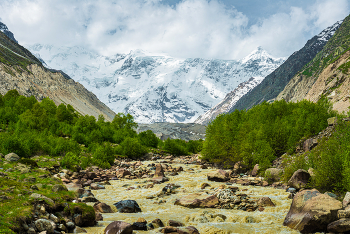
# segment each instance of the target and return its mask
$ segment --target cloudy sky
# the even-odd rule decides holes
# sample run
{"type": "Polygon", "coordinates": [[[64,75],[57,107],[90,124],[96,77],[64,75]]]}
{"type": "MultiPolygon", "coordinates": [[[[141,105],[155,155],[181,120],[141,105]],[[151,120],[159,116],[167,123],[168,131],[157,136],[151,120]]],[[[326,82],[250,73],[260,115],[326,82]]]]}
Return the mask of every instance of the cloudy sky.
{"type": "Polygon", "coordinates": [[[127,53],[131,50],[140,49],[153,53],[165,53],[171,56],[184,58],[193,57],[229,59],[238,59],[244,57],[257,47],[261,46],[275,57],[289,56],[295,51],[300,49],[309,39],[337,21],[345,18],[350,12],[350,0],[0,0],[0,21],[6,24],[13,33],[20,44],[25,45],[38,43],[62,46],[70,46],[79,45],[88,47],[104,55],[112,55],[116,53],[127,53]]]}

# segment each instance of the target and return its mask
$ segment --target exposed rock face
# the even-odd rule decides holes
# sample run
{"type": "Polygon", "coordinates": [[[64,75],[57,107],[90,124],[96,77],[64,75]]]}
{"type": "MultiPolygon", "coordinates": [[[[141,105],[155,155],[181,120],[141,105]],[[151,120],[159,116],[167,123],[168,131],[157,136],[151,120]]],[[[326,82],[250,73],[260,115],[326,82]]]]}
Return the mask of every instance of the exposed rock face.
{"type": "Polygon", "coordinates": [[[306,171],[302,169],[296,170],[288,182],[288,185],[294,188],[299,189],[300,189],[305,186],[308,182],[311,176],[310,176],[309,172],[306,171]]]}
{"type": "Polygon", "coordinates": [[[15,38],[12,32],[8,30],[8,27],[4,24],[1,22],[0,23],[0,31],[4,33],[7,37],[13,41],[13,42],[18,43],[18,42],[15,38]]]}
{"type": "Polygon", "coordinates": [[[350,45],[350,41],[348,38],[350,27],[350,16],[348,16],[341,25],[334,35],[312,61],[290,80],[282,92],[278,95],[277,100],[283,99],[287,101],[297,102],[304,99],[316,102],[322,97],[327,97],[333,105],[333,109],[342,112],[347,112],[350,105],[349,100],[350,96],[348,91],[350,87],[349,72],[349,59],[350,53],[347,49],[350,45]]]}
{"type": "Polygon", "coordinates": [[[20,95],[29,96],[34,95],[39,101],[46,97],[48,97],[54,101],[56,105],[63,103],[72,105],[74,109],[83,115],[91,115],[97,117],[102,114],[105,118],[105,119],[110,121],[113,120],[115,113],[108,108],[108,107],[98,100],[96,96],[87,90],[80,84],[71,79],[67,80],[62,74],[58,72],[54,73],[39,65],[35,64],[30,65],[26,68],[31,72],[22,71],[24,72],[19,72],[15,69],[4,64],[0,64],[0,92],[3,96],[8,91],[16,88],[20,95]],[[12,74],[7,73],[9,69],[12,74]]]}
{"type": "Polygon", "coordinates": [[[50,70],[44,67],[40,61],[26,49],[18,44],[15,40],[5,36],[7,27],[0,23],[0,42],[1,60],[5,62],[0,62],[0,94],[4,95],[8,90],[16,89],[20,95],[29,96],[33,96],[39,101],[46,97],[51,98],[57,106],[62,103],[69,104],[82,115],[91,115],[97,117],[102,114],[105,118],[105,119],[111,121],[116,114],[104,104],[98,100],[96,96],[87,90],[80,84],[74,81],[65,74],[60,71],[54,70],[50,70]]]}
{"type": "Polygon", "coordinates": [[[178,200],[175,201],[175,205],[179,205],[184,206],[190,208],[208,208],[213,207],[219,203],[219,199],[214,195],[209,195],[205,193],[194,193],[196,194],[191,194],[183,197],[178,200]]]}
{"type": "Polygon", "coordinates": [[[121,221],[114,221],[107,226],[104,231],[104,234],[131,234],[133,233],[133,229],[131,224],[121,221]]]}
{"type": "Polygon", "coordinates": [[[324,30],[319,34],[310,39],[303,48],[293,54],[279,67],[269,75],[258,85],[248,93],[241,98],[237,102],[230,110],[230,113],[236,109],[242,110],[243,109],[249,109],[258,104],[264,101],[267,101],[276,98],[294,76],[296,74],[320,52],[326,44],[329,39],[333,36],[335,31],[340,27],[341,22],[337,22],[337,23],[330,27],[324,30]]]}
{"type": "Polygon", "coordinates": [[[300,231],[301,233],[305,233],[322,232],[327,230],[327,225],[337,219],[337,211],[342,209],[342,203],[339,201],[327,195],[319,193],[317,190],[313,189],[314,190],[304,190],[296,194],[293,199],[290,209],[284,221],[283,225],[287,226],[293,229],[300,231]]]}

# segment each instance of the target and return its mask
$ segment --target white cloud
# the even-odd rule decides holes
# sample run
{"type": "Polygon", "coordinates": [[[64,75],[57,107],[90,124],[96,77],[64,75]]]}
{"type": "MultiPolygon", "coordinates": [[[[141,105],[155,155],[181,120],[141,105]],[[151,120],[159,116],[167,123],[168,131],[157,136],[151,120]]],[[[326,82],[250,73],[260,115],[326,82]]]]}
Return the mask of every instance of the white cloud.
{"type": "Polygon", "coordinates": [[[88,46],[104,54],[127,53],[131,50],[141,49],[153,52],[163,52],[175,57],[196,57],[233,59],[242,57],[246,55],[258,46],[261,46],[276,56],[287,56],[302,47],[310,37],[348,14],[349,9],[348,0],[330,0],[310,1],[310,7],[306,9],[291,7],[289,13],[280,13],[266,17],[256,24],[248,27],[248,19],[242,12],[238,12],[234,7],[230,8],[216,0],[183,0],[173,7],[163,4],[161,0],[74,0],[2,0],[0,4],[1,18],[22,44],[42,43],[60,45],[81,45],[88,46]]]}

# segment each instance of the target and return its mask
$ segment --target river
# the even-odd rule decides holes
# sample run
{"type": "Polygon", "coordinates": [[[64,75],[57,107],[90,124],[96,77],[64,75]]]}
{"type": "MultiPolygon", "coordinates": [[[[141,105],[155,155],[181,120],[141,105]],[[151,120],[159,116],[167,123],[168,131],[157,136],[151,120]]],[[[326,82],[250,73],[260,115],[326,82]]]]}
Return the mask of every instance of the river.
{"type": "MultiPolygon", "coordinates": [[[[173,168],[181,166],[185,169],[176,176],[171,176],[165,175],[171,180],[161,184],[155,184],[153,188],[144,188],[145,185],[150,184],[149,179],[141,179],[129,180],[123,179],[110,181],[111,185],[105,185],[106,189],[92,191],[98,200],[111,206],[116,212],[116,208],[112,205],[118,201],[130,199],[137,201],[143,212],[137,213],[103,213],[103,221],[99,221],[97,226],[86,228],[89,233],[99,234],[103,233],[106,226],[113,221],[124,221],[132,224],[142,217],[148,222],[158,218],[166,225],[169,220],[174,220],[182,222],[185,226],[193,226],[197,228],[201,234],[217,234],[246,233],[248,234],[261,233],[271,234],[276,233],[300,233],[282,225],[284,219],[290,207],[292,200],[287,197],[290,194],[281,189],[277,189],[270,187],[247,186],[233,185],[239,187],[241,193],[245,193],[249,196],[256,199],[267,196],[275,203],[276,207],[267,207],[261,212],[257,210],[252,212],[240,210],[227,209],[199,208],[192,209],[176,205],[174,205],[175,200],[189,194],[197,192],[210,191],[226,183],[207,181],[207,173],[217,171],[215,168],[201,169],[199,165],[174,163],[176,164],[171,164],[173,168]],[[148,199],[159,193],[167,183],[173,183],[182,187],[176,189],[177,193],[160,198],[148,199]],[[207,183],[212,186],[202,190],[201,188],[201,183],[207,183]],[[225,220],[219,216],[217,214],[226,216],[225,220]],[[126,190],[131,187],[135,189],[126,190]]],[[[147,233],[151,234],[159,232],[159,228],[154,230],[144,231],[134,231],[134,233],[140,234],[147,233]]],[[[151,161],[144,161],[142,167],[146,167],[148,164],[157,162],[151,161]]]]}

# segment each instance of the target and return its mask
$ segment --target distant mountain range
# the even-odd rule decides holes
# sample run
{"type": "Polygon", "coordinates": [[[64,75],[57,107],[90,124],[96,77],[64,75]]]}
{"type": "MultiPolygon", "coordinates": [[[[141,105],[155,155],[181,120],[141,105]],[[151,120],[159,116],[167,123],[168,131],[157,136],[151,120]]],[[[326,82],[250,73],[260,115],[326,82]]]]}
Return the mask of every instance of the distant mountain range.
{"type": "Polygon", "coordinates": [[[209,60],[197,58],[180,59],[162,55],[151,54],[143,51],[132,51],[128,54],[118,54],[110,57],[102,56],[84,47],[56,47],[52,45],[46,45],[35,44],[26,47],[41,60],[46,62],[47,66],[62,70],[76,81],[82,84],[115,112],[131,113],[137,122],[142,123],[167,122],[193,122],[199,117],[223,99],[225,95],[235,89],[239,84],[248,80],[252,77],[257,81],[269,74],[284,62],[284,58],[274,58],[261,48],[259,48],[243,59],[237,61],[231,60],[209,60]]]}

